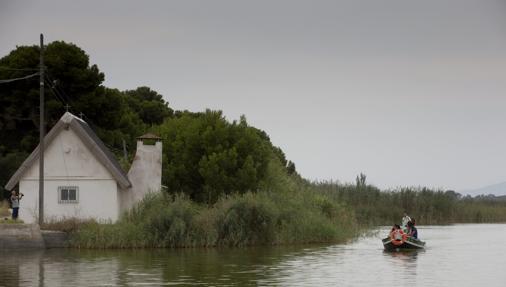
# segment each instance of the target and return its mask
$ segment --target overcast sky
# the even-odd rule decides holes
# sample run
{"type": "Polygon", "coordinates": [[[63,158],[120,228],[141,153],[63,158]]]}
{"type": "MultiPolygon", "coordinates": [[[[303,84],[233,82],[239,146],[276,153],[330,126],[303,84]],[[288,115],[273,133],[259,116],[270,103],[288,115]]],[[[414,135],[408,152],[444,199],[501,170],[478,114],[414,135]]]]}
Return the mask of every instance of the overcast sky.
{"type": "Polygon", "coordinates": [[[209,108],[222,110],[230,121],[245,113],[250,124],[266,131],[275,145],[280,146],[304,177],[311,179],[332,179],[350,183],[360,171],[367,175],[370,182],[384,188],[419,185],[460,190],[506,181],[506,8],[506,0],[426,0],[274,1],[80,1],[0,1],[0,56],[4,56],[17,45],[38,44],[39,33],[44,33],[47,42],[61,40],[74,43],[83,48],[106,75],[105,86],[129,90],[145,84],[161,93],[173,108],[199,111],[209,108]]]}

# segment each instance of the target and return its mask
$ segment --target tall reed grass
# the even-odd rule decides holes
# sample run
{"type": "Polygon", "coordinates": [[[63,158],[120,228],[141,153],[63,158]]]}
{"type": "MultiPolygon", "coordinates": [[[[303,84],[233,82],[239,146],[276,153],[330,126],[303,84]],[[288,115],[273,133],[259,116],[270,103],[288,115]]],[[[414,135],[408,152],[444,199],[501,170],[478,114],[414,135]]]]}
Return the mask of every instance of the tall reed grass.
{"type": "Polygon", "coordinates": [[[293,243],[335,242],[347,240],[357,234],[358,228],[352,211],[324,196],[304,191],[297,191],[289,194],[282,194],[271,192],[248,193],[223,198],[212,206],[196,204],[183,195],[170,195],[166,193],[155,193],[149,195],[138,205],[114,224],[99,224],[95,222],[84,223],[72,236],[71,246],[82,248],[136,248],[159,247],[196,247],[265,245],[293,243]]]}
{"type": "Polygon", "coordinates": [[[372,185],[360,185],[340,184],[333,182],[326,182],[312,183],[306,182],[305,184],[317,192],[328,196],[351,207],[355,212],[358,222],[368,225],[389,225],[399,222],[404,212],[415,218],[418,224],[480,223],[486,222],[491,223],[506,222],[506,201],[497,199],[464,197],[453,191],[434,190],[421,187],[409,188],[405,187],[393,190],[381,191],[372,185]]]}

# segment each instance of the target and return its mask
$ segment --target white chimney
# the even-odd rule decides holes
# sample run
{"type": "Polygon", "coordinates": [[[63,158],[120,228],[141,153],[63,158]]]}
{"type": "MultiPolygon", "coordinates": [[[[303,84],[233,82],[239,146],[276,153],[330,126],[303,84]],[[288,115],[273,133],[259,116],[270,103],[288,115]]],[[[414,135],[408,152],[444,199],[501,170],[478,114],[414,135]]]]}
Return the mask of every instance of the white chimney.
{"type": "Polygon", "coordinates": [[[133,186],[126,190],[121,191],[122,193],[120,196],[121,199],[120,206],[122,212],[128,210],[143,198],[147,193],[160,191],[161,187],[162,167],[162,145],[161,138],[155,135],[149,133],[137,138],[137,150],[128,174],[128,178],[133,186]]]}

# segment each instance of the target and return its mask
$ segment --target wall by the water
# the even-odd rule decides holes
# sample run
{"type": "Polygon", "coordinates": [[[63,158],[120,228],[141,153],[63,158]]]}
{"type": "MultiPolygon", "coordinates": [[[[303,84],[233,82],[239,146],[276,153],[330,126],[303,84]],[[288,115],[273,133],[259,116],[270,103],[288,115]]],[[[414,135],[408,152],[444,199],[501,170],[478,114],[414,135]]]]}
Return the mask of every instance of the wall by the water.
{"type": "Polygon", "coordinates": [[[42,234],[38,225],[34,224],[0,224],[0,249],[10,249],[45,248],[44,240],[42,234]]]}
{"type": "Polygon", "coordinates": [[[44,240],[45,246],[45,248],[49,249],[52,248],[61,248],[68,247],[69,234],[60,231],[42,230],[42,236],[44,240]]]}
{"type": "Polygon", "coordinates": [[[69,239],[69,235],[65,232],[44,230],[40,230],[39,225],[35,224],[12,224],[0,224],[0,250],[23,249],[32,249],[55,248],[62,248],[67,247],[67,243],[69,239]]]}

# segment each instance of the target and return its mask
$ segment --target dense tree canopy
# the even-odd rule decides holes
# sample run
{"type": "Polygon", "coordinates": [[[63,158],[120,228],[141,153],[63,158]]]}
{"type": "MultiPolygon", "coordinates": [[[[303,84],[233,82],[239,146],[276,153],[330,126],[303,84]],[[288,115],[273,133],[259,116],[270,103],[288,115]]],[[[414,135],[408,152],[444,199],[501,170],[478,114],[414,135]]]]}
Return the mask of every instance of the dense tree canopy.
{"type": "MultiPolygon", "coordinates": [[[[38,143],[39,93],[38,76],[27,80],[0,85],[0,135],[2,139],[2,144],[26,151],[30,150],[38,143]]],[[[62,42],[52,42],[45,50],[45,63],[48,73],[47,84],[58,86],[60,93],[69,98],[63,99],[72,104],[83,97],[91,97],[95,92],[104,79],[104,75],[100,72],[96,66],[89,66],[88,57],[83,51],[74,45],[66,44],[62,42]]],[[[35,46],[22,46],[17,48],[7,56],[0,59],[0,78],[5,79],[20,77],[35,72],[39,63],[39,48],[35,46]],[[24,69],[34,69],[29,71],[24,69]]],[[[48,126],[52,126],[61,115],[63,104],[58,98],[48,95],[46,102],[46,114],[48,126]]]]}
{"type": "Polygon", "coordinates": [[[260,183],[266,175],[268,162],[272,158],[278,159],[286,165],[286,160],[283,153],[277,148],[273,147],[265,133],[248,125],[244,116],[239,122],[228,122],[223,116],[221,112],[208,110],[203,113],[183,113],[174,118],[168,120],[160,126],[159,130],[166,145],[164,147],[167,164],[164,170],[164,184],[173,192],[183,192],[189,195],[194,201],[214,203],[220,196],[257,190],[260,183]]]}
{"type": "Polygon", "coordinates": [[[171,117],[173,114],[173,110],[167,107],[168,105],[163,98],[163,96],[152,90],[148,87],[140,87],[135,90],[131,90],[125,91],[127,102],[131,109],[137,113],[143,122],[152,125],[156,124],[160,124],[167,118],[171,117]]]}

